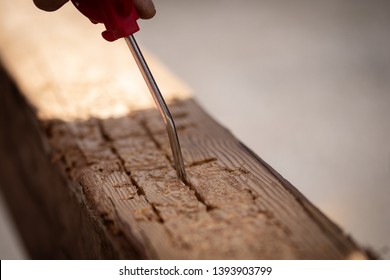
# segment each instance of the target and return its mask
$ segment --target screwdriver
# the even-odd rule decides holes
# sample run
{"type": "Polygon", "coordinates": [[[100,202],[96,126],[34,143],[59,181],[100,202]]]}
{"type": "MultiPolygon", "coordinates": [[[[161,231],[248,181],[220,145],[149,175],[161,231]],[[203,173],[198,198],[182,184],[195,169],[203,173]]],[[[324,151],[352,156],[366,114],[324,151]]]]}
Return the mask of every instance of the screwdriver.
{"type": "Polygon", "coordinates": [[[75,7],[94,24],[103,23],[106,29],[102,34],[104,39],[111,42],[121,38],[124,38],[137,64],[148,87],[165,124],[172,152],[175,167],[178,178],[186,184],[188,182],[177,132],[173,118],[165,101],[159,89],[136,41],[133,34],[140,30],[137,21],[139,17],[132,0],[71,0],[75,7]]]}

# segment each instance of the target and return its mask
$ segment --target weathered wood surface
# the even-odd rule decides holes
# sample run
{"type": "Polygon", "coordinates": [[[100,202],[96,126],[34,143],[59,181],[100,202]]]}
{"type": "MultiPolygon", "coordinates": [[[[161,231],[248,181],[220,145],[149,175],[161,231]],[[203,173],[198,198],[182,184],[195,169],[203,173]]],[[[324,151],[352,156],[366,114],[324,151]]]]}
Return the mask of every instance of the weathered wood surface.
{"type": "Polygon", "coordinates": [[[106,45],[97,35],[96,28],[79,21],[71,9],[65,9],[55,17],[42,15],[22,1],[0,3],[0,53],[2,61],[11,78],[3,78],[1,93],[2,119],[0,128],[2,133],[1,150],[5,160],[1,164],[2,184],[27,245],[33,257],[58,258],[235,259],[337,259],[368,258],[367,254],[275,171],[247,149],[225,129],[209,117],[189,96],[186,89],[157,64],[153,66],[176,121],[190,182],[187,186],[176,178],[164,126],[150,99],[144,99],[149,95],[136,68],[125,69],[132,64],[121,61],[130,54],[119,45],[106,45]],[[22,36],[26,25],[33,27],[22,36]],[[18,89],[13,86],[9,79],[15,80],[18,89]],[[17,9],[19,16],[13,16],[17,9]]]}

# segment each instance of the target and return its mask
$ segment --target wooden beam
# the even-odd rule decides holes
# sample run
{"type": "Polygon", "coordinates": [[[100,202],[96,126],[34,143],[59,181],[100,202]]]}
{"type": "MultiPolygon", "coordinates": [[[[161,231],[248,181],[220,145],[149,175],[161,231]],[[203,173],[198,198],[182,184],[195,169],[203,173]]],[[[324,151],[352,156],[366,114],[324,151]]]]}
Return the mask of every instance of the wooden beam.
{"type": "Polygon", "coordinates": [[[88,24],[69,6],[54,16],[42,14],[24,1],[0,2],[0,53],[6,72],[2,71],[1,88],[1,130],[0,150],[2,155],[0,183],[28,248],[33,258],[130,258],[163,259],[364,259],[370,256],[274,170],[250,151],[229,132],[209,117],[190,96],[188,89],[159,64],[152,61],[151,65],[176,120],[190,183],[185,186],[175,175],[165,129],[134,63],[122,61],[130,56],[125,45],[107,44],[97,36],[96,27],[88,24]]]}

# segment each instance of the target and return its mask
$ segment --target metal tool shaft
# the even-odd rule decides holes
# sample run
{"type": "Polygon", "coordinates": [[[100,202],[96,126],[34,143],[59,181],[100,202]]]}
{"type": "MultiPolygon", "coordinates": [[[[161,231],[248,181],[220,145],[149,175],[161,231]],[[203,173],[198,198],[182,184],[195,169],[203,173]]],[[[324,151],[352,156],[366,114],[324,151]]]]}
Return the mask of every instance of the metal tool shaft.
{"type": "Polygon", "coordinates": [[[179,141],[174,121],[171,114],[155,81],[151,72],[133,35],[129,35],[131,36],[125,37],[126,42],[130,49],[148,87],[151,93],[161,115],[165,124],[169,139],[173,157],[176,170],[179,179],[186,183],[188,182],[187,178],[179,141]]]}

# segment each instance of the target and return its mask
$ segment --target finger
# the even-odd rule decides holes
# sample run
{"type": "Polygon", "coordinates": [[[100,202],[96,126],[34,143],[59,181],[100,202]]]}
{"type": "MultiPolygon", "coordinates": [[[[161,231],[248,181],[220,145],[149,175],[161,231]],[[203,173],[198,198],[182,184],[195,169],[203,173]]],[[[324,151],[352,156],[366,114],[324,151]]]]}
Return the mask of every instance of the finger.
{"type": "Polygon", "coordinates": [[[34,4],[39,8],[46,11],[54,11],[58,9],[70,0],[33,0],[34,4]]]}
{"type": "Polygon", "coordinates": [[[149,19],[153,17],[156,13],[155,7],[152,0],[133,0],[135,6],[140,17],[140,18],[145,19],[149,19]]]}

